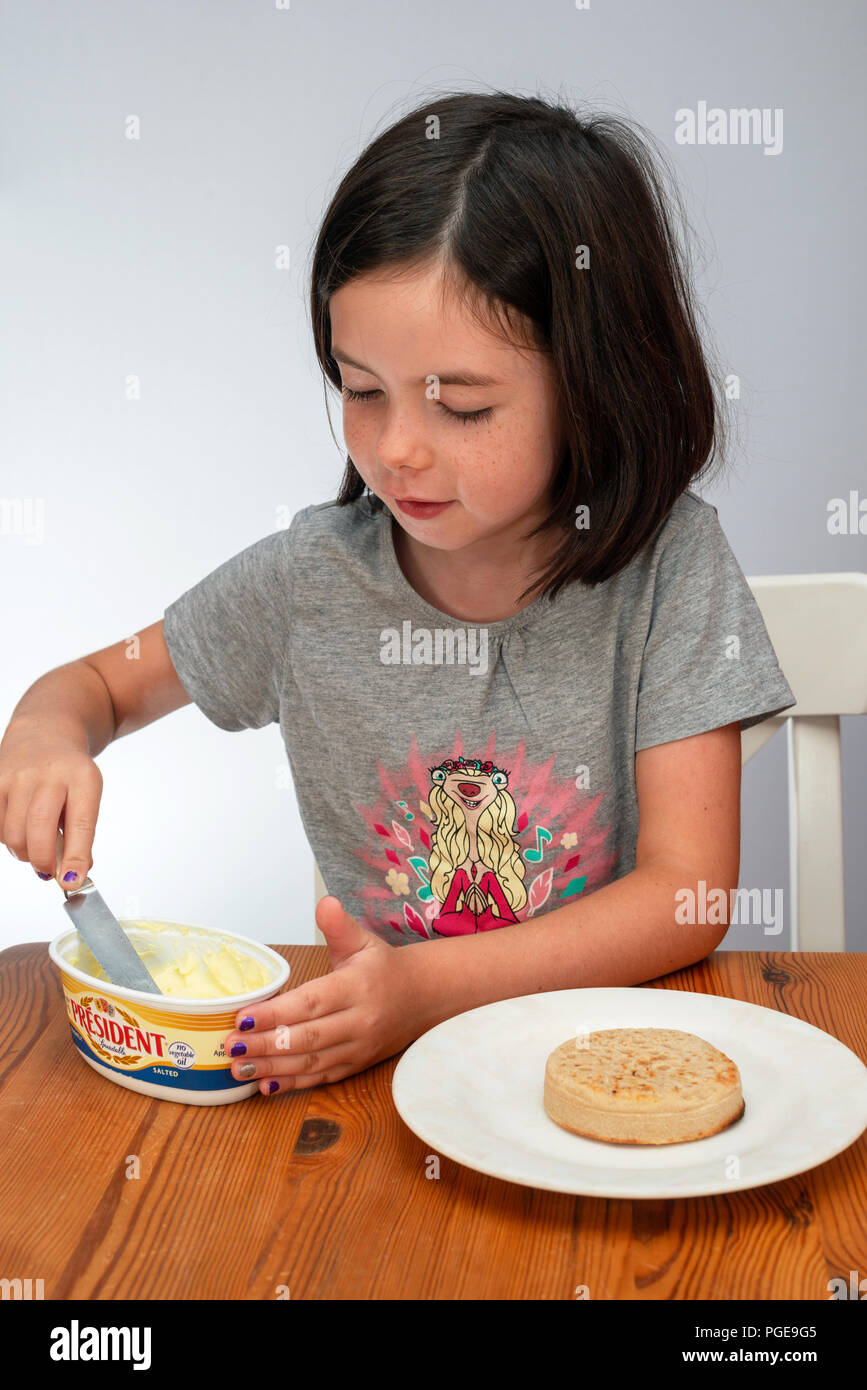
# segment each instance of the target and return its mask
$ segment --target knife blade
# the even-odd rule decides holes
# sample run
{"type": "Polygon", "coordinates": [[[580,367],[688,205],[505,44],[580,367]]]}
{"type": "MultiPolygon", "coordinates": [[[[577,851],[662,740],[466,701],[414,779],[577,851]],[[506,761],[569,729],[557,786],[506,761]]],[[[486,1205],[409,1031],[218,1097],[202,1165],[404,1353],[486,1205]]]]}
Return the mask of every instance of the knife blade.
{"type": "MultiPolygon", "coordinates": [[[[63,908],[111,982],[132,989],[160,995],[161,991],[155,982],[118,921],[88,876],[75,891],[69,892],[60,884],[66,900],[63,908]]],[[[63,848],[62,831],[57,831],[57,872],[62,862],[63,848]]]]}

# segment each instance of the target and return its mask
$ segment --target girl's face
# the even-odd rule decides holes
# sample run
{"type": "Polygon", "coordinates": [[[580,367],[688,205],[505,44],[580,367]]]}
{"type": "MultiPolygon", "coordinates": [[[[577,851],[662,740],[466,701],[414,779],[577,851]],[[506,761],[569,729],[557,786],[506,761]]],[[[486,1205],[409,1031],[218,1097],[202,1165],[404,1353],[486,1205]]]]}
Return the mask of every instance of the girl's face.
{"type": "Polygon", "coordinates": [[[478,326],[453,300],[441,306],[439,272],[433,267],[399,280],[373,272],[357,277],[336,291],[330,301],[332,352],[340,367],[344,401],[344,439],[354,464],[370,490],[382,499],[402,528],[424,545],[451,552],[488,538],[513,539],[547,515],[549,489],[556,470],[561,445],[550,356],[504,344],[478,326]],[[431,515],[413,516],[401,508],[396,498],[449,504],[431,515]],[[454,416],[482,412],[477,420],[454,416]],[[474,383],[453,379],[471,377],[485,379],[474,383]],[[366,395],[362,400],[350,399],[355,392],[366,395]]]}

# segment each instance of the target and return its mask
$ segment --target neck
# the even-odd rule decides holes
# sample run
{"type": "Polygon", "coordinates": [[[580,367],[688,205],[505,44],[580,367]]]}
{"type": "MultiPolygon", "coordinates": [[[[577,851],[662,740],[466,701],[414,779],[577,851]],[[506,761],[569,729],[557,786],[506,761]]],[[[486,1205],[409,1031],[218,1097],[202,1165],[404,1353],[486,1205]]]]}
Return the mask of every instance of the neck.
{"type": "MultiPolygon", "coordinates": [[[[445,551],[425,546],[406,533],[393,518],[391,522],[395,552],[404,576],[419,596],[434,607],[462,622],[481,625],[509,619],[535,601],[541,591],[538,587],[523,597],[518,596],[532,583],[539,584],[537,571],[550,555],[551,541],[544,533],[523,544],[520,560],[504,559],[504,538],[500,535],[458,551],[445,551]]],[[[521,529],[525,532],[536,523],[522,520],[521,529]]]]}

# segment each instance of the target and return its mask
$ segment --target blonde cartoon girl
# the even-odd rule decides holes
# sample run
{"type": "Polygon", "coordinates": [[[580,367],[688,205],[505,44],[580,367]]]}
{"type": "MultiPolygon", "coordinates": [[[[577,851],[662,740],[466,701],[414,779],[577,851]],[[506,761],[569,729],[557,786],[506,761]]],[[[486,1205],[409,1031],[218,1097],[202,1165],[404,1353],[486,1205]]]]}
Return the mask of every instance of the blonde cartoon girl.
{"type": "Polygon", "coordinates": [[[526,869],[511,830],[517,817],[514,801],[507,791],[508,773],[488,761],[459,759],[448,759],[430,770],[433,785],[429,800],[437,819],[430,852],[430,885],[434,895],[444,906],[432,925],[435,935],[456,936],[495,929],[518,921],[514,913],[525,905],[528,896],[523,881],[526,869]]]}

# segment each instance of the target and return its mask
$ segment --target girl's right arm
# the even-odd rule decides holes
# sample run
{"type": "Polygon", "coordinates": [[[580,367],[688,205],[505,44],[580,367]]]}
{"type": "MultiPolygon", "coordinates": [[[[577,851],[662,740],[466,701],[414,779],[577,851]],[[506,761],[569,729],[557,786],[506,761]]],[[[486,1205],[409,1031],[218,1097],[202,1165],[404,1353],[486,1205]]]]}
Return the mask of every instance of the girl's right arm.
{"type": "Polygon", "coordinates": [[[72,869],[83,879],[93,864],[91,853],[103,783],[95,758],[111,741],[138,729],[191,702],[171,662],[160,620],[138,633],[138,650],[126,639],[47,672],[30,686],[16,706],[0,745],[0,839],[19,860],[29,861],[36,870],[61,880],[72,869]],[[62,864],[56,865],[56,837],[63,812],[64,851],[62,864]]]}

